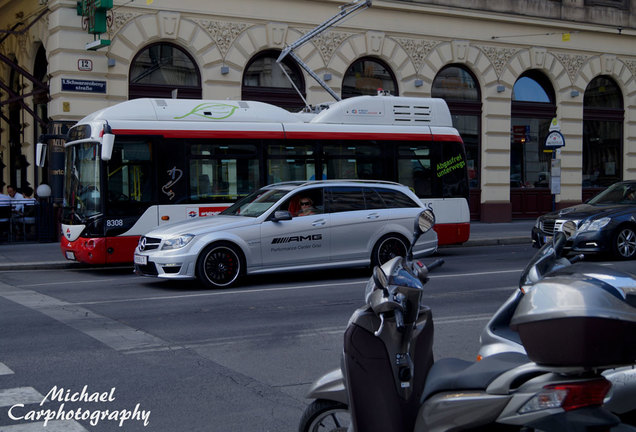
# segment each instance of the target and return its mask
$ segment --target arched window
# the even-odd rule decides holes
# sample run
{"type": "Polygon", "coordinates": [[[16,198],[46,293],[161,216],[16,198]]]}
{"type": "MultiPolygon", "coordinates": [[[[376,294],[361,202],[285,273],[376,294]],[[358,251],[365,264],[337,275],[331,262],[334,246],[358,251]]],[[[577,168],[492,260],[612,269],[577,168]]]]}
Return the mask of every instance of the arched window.
{"type": "Polygon", "coordinates": [[[521,187],[549,187],[549,176],[551,155],[544,152],[543,145],[549,129],[551,121],[556,115],[555,95],[554,90],[548,78],[538,71],[528,71],[517,80],[513,88],[512,105],[512,113],[510,183],[512,188],[521,187]]]}
{"type": "Polygon", "coordinates": [[[474,75],[467,69],[460,65],[449,65],[440,70],[433,81],[432,90],[432,97],[444,99],[449,107],[453,120],[453,124],[460,133],[464,142],[465,147],[471,193],[471,200],[470,204],[471,218],[479,220],[480,208],[480,197],[479,193],[480,183],[480,159],[481,145],[480,141],[481,125],[481,113],[482,105],[479,85],[474,75]]]}
{"type": "Polygon", "coordinates": [[[354,96],[367,95],[376,95],[379,89],[388,91],[393,95],[398,95],[398,89],[397,82],[393,73],[389,67],[385,63],[378,59],[370,57],[364,57],[355,61],[347,70],[344,76],[342,88],[342,99],[354,96]]]}
{"type": "Polygon", "coordinates": [[[177,97],[183,99],[200,99],[202,95],[200,73],[193,58],[181,48],[175,45],[161,42],[147,46],[136,55],[131,64],[129,78],[129,99],[145,97],[166,98],[172,97],[173,90],[177,90],[177,97]]]}
{"type": "Polygon", "coordinates": [[[285,57],[282,62],[282,66],[293,82],[292,84],[276,61],[280,54],[280,51],[268,50],[257,54],[248,63],[243,76],[242,87],[242,99],[266,102],[293,111],[298,111],[305,107],[303,99],[306,95],[303,74],[294,60],[290,57],[285,57]],[[302,94],[302,98],[294,88],[294,84],[302,94]]]}
{"type": "Polygon", "coordinates": [[[624,113],[622,92],[614,80],[606,76],[598,76],[591,81],[584,92],[583,152],[582,161],[583,196],[584,200],[595,194],[598,190],[585,190],[585,188],[602,188],[622,179],[622,146],[624,113]]]}
{"type": "Polygon", "coordinates": [[[510,154],[510,177],[512,218],[524,218],[535,217],[552,209],[552,203],[550,187],[550,173],[552,154],[544,151],[544,143],[552,120],[556,115],[555,92],[549,79],[541,72],[531,69],[520,76],[513,88],[511,115],[510,154]]]}

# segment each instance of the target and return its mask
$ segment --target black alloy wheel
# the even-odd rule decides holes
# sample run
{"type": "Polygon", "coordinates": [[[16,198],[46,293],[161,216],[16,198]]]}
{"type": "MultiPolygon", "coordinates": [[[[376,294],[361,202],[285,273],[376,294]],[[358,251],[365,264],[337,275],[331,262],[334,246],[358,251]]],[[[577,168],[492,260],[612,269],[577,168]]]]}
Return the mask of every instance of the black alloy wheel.
{"type": "Polygon", "coordinates": [[[213,288],[223,288],[231,286],[237,281],[243,270],[243,260],[242,256],[235,246],[227,243],[218,243],[207,246],[200,255],[197,264],[197,274],[200,280],[207,286],[213,288]]]}
{"type": "Polygon", "coordinates": [[[372,265],[374,266],[383,264],[393,258],[397,256],[405,257],[407,253],[408,247],[406,241],[396,234],[390,234],[381,238],[375,245],[372,255],[372,265]]]}

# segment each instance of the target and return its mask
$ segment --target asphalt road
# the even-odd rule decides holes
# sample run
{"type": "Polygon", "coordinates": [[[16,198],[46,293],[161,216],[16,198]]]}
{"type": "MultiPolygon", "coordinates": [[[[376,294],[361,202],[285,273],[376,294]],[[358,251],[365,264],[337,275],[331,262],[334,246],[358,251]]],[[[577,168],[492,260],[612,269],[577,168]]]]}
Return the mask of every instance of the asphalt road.
{"type": "MultiPolygon", "coordinates": [[[[129,269],[0,271],[0,432],[61,431],[230,431],[294,431],[307,401],[303,398],[311,382],[321,374],[339,365],[343,331],[353,310],[362,304],[364,287],[370,272],[365,269],[329,272],[283,274],[248,278],[242,287],[226,290],[204,290],[194,283],[175,283],[137,277],[129,269]],[[51,420],[45,430],[36,413],[77,413],[78,408],[87,418],[79,421],[51,420]],[[94,421],[92,416],[104,415],[113,417],[94,421]]],[[[433,310],[436,331],[435,350],[437,358],[451,356],[473,360],[478,348],[478,336],[486,321],[517,284],[519,274],[535,251],[527,245],[445,248],[437,254],[447,262],[430,277],[424,300],[433,310]]],[[[608,263],[618,268],[629,269],[634,263],[608,263]]]]}

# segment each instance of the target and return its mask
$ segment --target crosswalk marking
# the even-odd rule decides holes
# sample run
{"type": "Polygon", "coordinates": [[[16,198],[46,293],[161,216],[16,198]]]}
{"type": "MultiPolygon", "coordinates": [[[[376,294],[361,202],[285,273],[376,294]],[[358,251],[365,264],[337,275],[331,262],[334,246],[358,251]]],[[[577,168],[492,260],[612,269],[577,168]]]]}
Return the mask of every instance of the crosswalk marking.
{"type": "Polygon", "coordinates": [[[38,431],[55,432],[86,432],[88,431],[77,422],[72,420],[68,421],[64,420],[58,420],[54,421],[49,421],[44,427],[44,422],[36,422],[19,424],[7,426],[0,426],[0,432],[34,432],[38,431]]]}
{"type": "Polygon", "coordinates": [[[0,389],[0,407],[12,406],[16,404],[25,404],[38,403],[42,402],[44,396],[39,393],[38,391],[31,387],[17,387],[19,388],[4,389],[0,389]]]}
{"type": "Polygon", "coordinates": [[[4,363],[0,362],[0,375],[9,375],[15,373],[8,367],[4,364],[4,363]]]}

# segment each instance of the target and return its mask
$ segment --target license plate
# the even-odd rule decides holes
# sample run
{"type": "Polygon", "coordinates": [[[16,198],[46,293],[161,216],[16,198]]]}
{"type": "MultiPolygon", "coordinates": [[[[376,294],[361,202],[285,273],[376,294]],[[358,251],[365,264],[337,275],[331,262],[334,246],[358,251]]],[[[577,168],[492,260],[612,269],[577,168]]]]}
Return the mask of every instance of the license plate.
{"type": "Polygon", "coordinates": [[[140,265],[147,265],[148,259],[148,257],[144,255],[136,255],[138,254],[134,255],[134,263],[140,265]]]}
{"type": "Polygon", "coordinates": [[[65,251],[65,253],[66,259],[71,260],[75,260],[75,255],[73,251],[65,251]]]}
{"type": "Polygon", "coordinates": [[[553,237],[551,236],[544,236],[543,240],[544,244],[550,242],[551,242],[553,237]]]}

